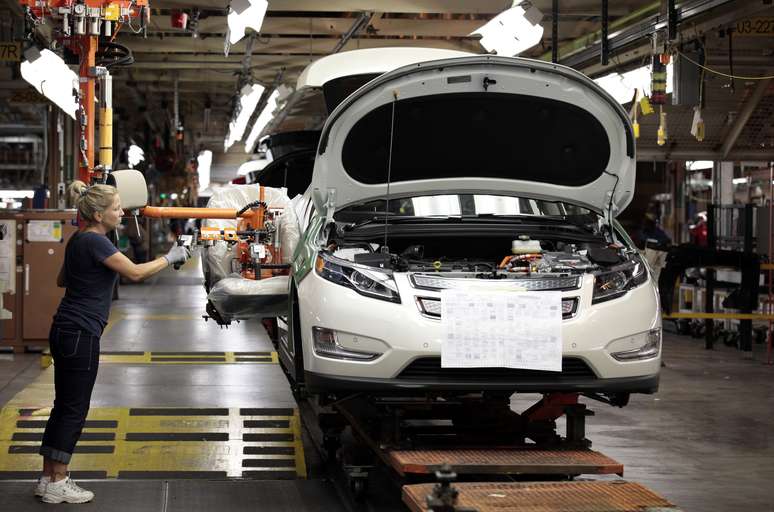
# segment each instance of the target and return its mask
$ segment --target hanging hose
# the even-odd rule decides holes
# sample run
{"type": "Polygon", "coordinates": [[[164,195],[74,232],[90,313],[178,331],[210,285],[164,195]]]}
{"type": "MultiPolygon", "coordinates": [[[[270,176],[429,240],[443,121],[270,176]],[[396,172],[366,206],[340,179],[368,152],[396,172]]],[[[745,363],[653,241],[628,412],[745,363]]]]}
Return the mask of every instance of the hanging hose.
{"type": "Polygon", "coordinates": [[[268,209],[268,208],[267,204],[263,201],[255,201],[248,204],[236,213],[238,218],[240,216],[248,210],[253,208],[257,208],[263,206],[264,210],[268,209]]]}
{"type": "Polygon", "coordinates": [[[134,58],[130,49],[122,44],[114,42],[101,42],[96,58],[96,65],[105,67],[109,69],[115,66],[128,66],[134,63],[134,58]]]}

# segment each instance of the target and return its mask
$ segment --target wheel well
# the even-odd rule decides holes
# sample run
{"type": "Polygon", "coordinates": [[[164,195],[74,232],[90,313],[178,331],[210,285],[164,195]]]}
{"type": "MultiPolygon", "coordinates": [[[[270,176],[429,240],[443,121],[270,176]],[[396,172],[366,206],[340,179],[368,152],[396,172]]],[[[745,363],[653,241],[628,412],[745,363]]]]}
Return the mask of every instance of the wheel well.
{"type": "Polygon", "coordinates": [[[295,380],[298,382],[304,382],[304,372],[303,351],[301,331],[300,314],[298,299],[297,285],[293,281],[291,288],[290,305],[292,309],[291,314],[291,318],[292,324],[288,326],[291,338],[293,350],[293,356],[295,368],[295,380]]]}

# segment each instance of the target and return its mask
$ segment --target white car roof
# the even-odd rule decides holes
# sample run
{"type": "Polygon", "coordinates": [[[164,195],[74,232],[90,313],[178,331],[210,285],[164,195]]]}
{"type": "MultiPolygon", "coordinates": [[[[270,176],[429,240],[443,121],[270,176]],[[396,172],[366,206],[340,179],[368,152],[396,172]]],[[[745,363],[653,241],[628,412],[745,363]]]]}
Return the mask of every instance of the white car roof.
{"type": "Polygon", "coordinates": [[[433,48],[396,47],[398,48],[375,48],[347,51],[323,57],[308,65],[298,78],[296,90],[300,90],[305,87],[322,87],[326,82],[340,77],[367,74],[381,74],[404,66],[428,61],[476,55],[472,53],[459,51],[433,48]]]}

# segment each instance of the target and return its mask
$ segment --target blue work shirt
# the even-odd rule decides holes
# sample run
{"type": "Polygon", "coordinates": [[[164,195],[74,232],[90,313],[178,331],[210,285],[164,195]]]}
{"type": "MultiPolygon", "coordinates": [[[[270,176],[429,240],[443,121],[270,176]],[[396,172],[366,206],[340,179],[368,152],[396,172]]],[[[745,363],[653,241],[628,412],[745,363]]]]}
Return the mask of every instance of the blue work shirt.
{"type": "Polygon", "coordinates": [[[64,277],[66,292],[54,317],[54,322],[61,324],[73,324],[99,337],[107,323],[114,289],[118,274],[103,264],[104,260],[118,251],[105,235],[87,231],[77,231],[69,241],[65,250],[64,277]]]}

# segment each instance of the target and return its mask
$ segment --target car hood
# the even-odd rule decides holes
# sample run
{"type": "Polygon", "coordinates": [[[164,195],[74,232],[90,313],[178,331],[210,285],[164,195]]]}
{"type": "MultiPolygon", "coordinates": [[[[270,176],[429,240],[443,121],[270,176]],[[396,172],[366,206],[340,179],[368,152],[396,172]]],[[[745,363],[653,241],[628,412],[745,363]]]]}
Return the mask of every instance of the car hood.
{"type": "Polygon", "coordinates": [[[310,190],[317,208],[338,209],[380,197],[456,193],[497,194],[565,201],[615,216],[627,206],[633,194],[636,168],[634,138],[628,115],[616,101],[585,75],[564,66],[526,59],[491,56],[473,56],[418,63],[383,74],[354,92],[334,110],[323,129],[310,190]]]}

